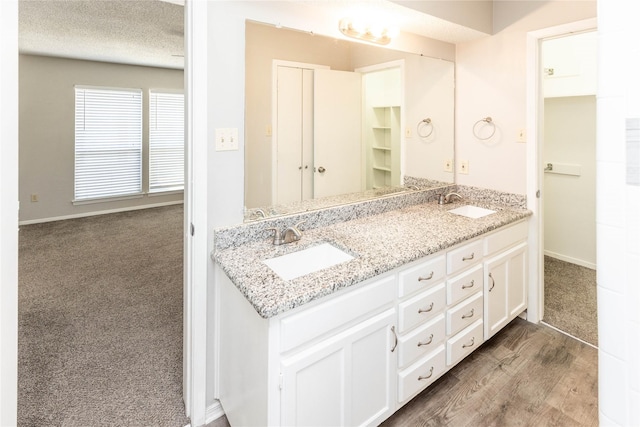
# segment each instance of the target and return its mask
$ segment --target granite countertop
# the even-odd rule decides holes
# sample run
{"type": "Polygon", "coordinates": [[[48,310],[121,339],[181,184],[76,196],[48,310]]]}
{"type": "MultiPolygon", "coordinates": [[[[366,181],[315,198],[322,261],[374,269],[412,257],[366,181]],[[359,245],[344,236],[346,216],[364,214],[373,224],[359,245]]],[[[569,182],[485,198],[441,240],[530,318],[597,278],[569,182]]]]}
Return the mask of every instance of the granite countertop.
{"type": "Polygon", "coordinates": [[[430,202],[306,231],[302,225],[303,235],[301,241],[274,247],[270,238],[216,251],[211,256],[263,318],[270,318],[314,300],[445,249],[531,215],[529,210],[484,203],[467,201],[441,205],[430,202]],[[262,261],[326,242],[330,243],[354,256],[353,260],[285,282],[262,261]],[[496,213],[477,219],[472,219],[447,212],[466,203],[495,210],[496,213]]]}

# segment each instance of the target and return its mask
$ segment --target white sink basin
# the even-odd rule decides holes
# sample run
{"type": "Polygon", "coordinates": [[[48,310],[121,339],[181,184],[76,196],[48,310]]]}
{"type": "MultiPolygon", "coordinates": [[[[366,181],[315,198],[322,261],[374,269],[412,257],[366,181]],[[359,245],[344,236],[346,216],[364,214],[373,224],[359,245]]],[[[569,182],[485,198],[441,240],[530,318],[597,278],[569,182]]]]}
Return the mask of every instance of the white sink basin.
{"type": "Polygon", "coordinates": [[[475,219],[479,218],[495,213],[496,211],[475,206],[471,205],[466,205],[447,211],[454,214],[463,216],[475,219]]]}
{"type": "Polygon", "coordinates": [[[291,280],[350,260],[355,257],[343,251],[328,243],[325,243],[285,255],[262,261],[284,280],[291,280]]]}

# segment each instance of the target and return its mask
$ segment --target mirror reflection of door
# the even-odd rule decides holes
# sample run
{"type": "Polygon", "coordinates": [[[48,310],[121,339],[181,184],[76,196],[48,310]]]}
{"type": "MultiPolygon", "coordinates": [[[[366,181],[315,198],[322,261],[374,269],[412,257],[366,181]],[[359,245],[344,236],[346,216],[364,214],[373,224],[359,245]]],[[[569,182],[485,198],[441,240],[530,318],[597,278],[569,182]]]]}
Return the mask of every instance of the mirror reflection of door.
{"type": "Polygon", "coordinates": [[[314,198],[325,197],[362,191],[361,175],[361,120],[362,76],[358,73],[344,71],[322,70],[316,70],[314,84],[314,142],[315,169],[314,180],[314,198]]]}
{"type": "Polygon", "coordinates": [[[316,198],[361,191],[361,77],[358,73],[278,65],[277,70],[277,109],[276,113],[277,149],[274,204],[288,204],[316,198]]]}

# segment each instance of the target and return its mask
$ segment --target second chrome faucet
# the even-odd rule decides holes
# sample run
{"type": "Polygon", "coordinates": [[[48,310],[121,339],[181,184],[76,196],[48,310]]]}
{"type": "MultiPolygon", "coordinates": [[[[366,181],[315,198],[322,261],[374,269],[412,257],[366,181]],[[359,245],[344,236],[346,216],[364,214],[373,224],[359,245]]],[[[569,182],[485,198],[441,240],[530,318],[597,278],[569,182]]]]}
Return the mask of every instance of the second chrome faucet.
{"type": "Polygon", "coordinates": [[[296,224],[285,229],[286,230],[281,231],[277,228],[273,227],[267,230],[274,230],[273,243],[275,245],[280,245],[293,242],[300,240],[302,236],[302,232],[298,227],[306,221],[301,221],[296,224]]]}
{"type": "Polygon", "coordinates": [[[445,195],[443,194],[438,194],[438,203],[439,205],[448,204],[452,202],[451,198],[454,196],[460,198],[458,199],[462,200],[462,196],[457,193],[453,192],[452,192],[445,195]]]}

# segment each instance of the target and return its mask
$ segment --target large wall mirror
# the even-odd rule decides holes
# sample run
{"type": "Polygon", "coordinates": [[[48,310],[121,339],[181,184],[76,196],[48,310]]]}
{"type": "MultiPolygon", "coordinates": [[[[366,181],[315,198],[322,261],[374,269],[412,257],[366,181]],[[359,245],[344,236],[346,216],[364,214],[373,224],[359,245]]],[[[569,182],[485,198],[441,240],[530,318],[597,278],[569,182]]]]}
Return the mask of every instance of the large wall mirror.
{"type": "Polygon", "coordinates": [[[246,21],[245,167],[245,220],[325,207],[412,189],[445,185],[453,182],[453,170],[445,167],[454,163],[454,64],[450,61],[397,51],[372,45],[331,38],[255,22],[246,21]]]}

